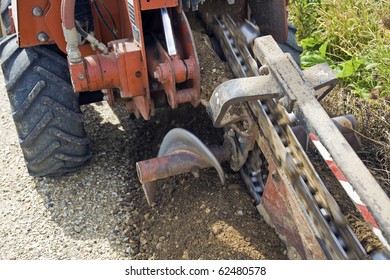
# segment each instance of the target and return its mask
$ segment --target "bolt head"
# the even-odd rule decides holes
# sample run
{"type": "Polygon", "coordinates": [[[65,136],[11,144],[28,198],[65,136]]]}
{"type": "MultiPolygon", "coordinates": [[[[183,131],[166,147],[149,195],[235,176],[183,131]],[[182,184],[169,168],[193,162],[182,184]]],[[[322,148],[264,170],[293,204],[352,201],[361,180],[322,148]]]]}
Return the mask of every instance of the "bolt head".
{"type": "Polygon", "coordinates": [[[48,42],[49,38],[49,36],[44,32],[40,32],[37,37],[37,40],[42,43],[48,42]]]}
{"type": "Polygon", "coordinates": [[[43,10],[39,7],[34,7],[32,11],[32,14],[37,17],[43,16],[43,10]]]}
{"type": "Polygon", "coordinates": [[[259,70],[259,74],[262,75],[268,75],[269,73],[269,67],[265,65],[264,65],[260,67],[259,70]]]}
{"type": "Polygon", "coordinates": [[[84,79],[84,74],[83,73],[79,73],[78,77],[80,80],[84,79]]]}

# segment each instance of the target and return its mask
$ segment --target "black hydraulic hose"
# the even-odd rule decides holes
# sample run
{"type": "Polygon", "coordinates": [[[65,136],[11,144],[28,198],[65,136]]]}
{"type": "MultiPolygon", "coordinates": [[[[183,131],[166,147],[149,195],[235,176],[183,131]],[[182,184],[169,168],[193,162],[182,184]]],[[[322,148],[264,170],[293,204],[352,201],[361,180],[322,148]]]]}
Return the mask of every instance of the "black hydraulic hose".
{"type": "Polygon", "coordinates": [[[113,32],[117,31],[117,28],[115,20],[112,15],[112,14],[105,4],[103,0],[99,0],[99,1],[109,16],[114,29],[113,31],[115,31],[113,32]]]}
{"type": "Polygon", "coordinates": [[[103,23],[106,28],[115,39],[118,39],[116,34],[115,33],[108,24],[103,15],[96,1],[97,0],[93,0],[92,3],[93,3],[97,13],[98,13],[99,18],[101,19],[103,23]]]}
{"type": "Polygon", "coordinates": [[[85,38],[87,38],[88,34],[89,35],[80,25],[76,20],[75,25],[76,29],[81,36],[85,38]]]}

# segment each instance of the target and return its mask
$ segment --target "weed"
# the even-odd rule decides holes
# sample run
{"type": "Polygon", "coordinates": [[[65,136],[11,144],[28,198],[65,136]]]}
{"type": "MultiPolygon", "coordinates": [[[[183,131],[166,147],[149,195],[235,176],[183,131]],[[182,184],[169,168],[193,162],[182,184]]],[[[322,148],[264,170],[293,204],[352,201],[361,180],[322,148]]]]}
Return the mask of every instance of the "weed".
{"type": "Polygon", "coordinates": [[[369,98],[390,97],[390,32],[387,28],[386,23],[389,19],[390,9],[390,4],[388,0],[345,0],[341,1],[329,0],[296,0],[290,5],[289,9],[291,20],[298,26],[298,38],[304,50],[301,59],[302,68],[306,68],[321,62],[326,62],[332,67],[344,86],[356,95],[363,98],[369,98]]]}

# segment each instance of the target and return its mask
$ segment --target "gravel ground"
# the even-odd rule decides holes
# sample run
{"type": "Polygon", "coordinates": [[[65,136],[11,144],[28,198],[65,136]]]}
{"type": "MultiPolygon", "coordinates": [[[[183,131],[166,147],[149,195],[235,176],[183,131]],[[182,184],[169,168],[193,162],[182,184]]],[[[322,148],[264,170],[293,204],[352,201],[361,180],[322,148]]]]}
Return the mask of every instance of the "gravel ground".
{"type": "Polygon", "coordinates": [[[116,259],[124,257],[129,253],[128,249],[121,245],[120,236],[113,234],[119,219],[124,218],[114,214],[115,207],[118,203],[118,194],[120,188],[129,184],[122,175],[126,172],[120,168],[109,174],[106,173],[110,167],[95,164],[100,160],[104,162],[112,156],[101,152],[95,155],[93,163],[82,171],[58,178],[34,179],[28,175],[19,145],[3,83],[1,76],[1,95],[0,158],[0,210],[1,214],[0,235],[0,259],[116,259]]]}

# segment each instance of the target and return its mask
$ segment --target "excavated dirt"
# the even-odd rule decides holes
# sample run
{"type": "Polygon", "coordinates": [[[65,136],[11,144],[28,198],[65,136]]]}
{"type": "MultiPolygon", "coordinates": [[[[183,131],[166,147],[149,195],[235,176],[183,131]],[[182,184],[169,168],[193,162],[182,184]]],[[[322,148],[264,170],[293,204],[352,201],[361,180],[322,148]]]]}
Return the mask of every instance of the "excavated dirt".
{"type": "Polygon", "coordinates": [[[204,100],[208,100],[216,87],[220,84],[230,79],[235,78],[227,63],[220,60],[213,50],[209,37],[205,34],[198,31],[194,31],[193,34],[198,54],[198,57],[200,65],[200,71],[202,79],[201,86],[201,98],[204,100]]]}
{"type": "MultiPolygon", "coordinates": [[[[226,165],[228,185],[223,187],[215,170],[202,170],[198,179],[194,178],[191,174],[158,181],[157,203],[152,208],[146,207],[142,191],[139,195],[142,205],[138,218],[130,219],[127,223],[140,230],[139,241],[133,240],[130,244],[135,252],[140,251],[135,257],[139,259],[155,258],[161,259],[286,259],[285,247],[277,237],[273,229],[264,222],[255,209],[251,198],[244,190],[239,174],[230,173],[226,165]]],[[[154,140],[159,144],[166,132],[175,127],[183,127],[194,133],[206,144],[222,144],[222,132],[213,128],[209,119],[203,107],[194,110],[187,106],[177,111],[164,111],[158,113],[156,121],[159,125],[147,131],[153,131],[154,140]]],[[[233,77],[229,67],[217,57],[213,51],[207,35],[199,32],[194,32],[194,37],[199,56],[202,84],[201,91],[202,99],[207,100],[214,90],[220,83],[233,77]]],[[[151,145],[153,152],[148,156],[154,156],[157,152],[157,145],[151,145]]]]}
{"type": "MultiPolygon", "coordinates": [[[[152,207],[148,207],[140,186],[133,191],[135,208],[125,203],[121,211],[135,211],[136,215],[125,221],[125,235],[131,238],[129,244],[134,252],[136,259],[276,259],[285,258],[283,245],[270,227],[266,225],[252,205],[252,201],[243,188],[238,174],[228,173],[228,183],[227,187],[222,186],[215,170],[205,170],[200,172],[200,176],[197,180],[191,174],[160,180],[157,184],[157,203],[152,207]]],[[[221,133],[213,128],[203,108],[194,110],[190,107],[185,107],[175,111],[166,111],[158,112],[157,117],[150,122],[138,122],[146,132],[145,143],[141,146],[129,148],[124,151],[124,156],[136,160],[132,154],[131,150],[140,150],[138,160],[145,159],[156,155],[158,150],[158,144],[169,130],[176,127],[182,127],[194,133],[206,144],[221,144],[221,133]]],[[[130,165],[130,176],[136,176],[134,165],[130,165]]],[[[133,133],[130,124],[129,133],[133,133]]]]}
{"type": "Polygon", "coordinates": [[[370,253],[375,250],[384,248],[382,244],[375,234],[370,230],[370,226],[364,219],[359,211],[351,200],[346,192],[344,191],[342,186],[313,145],[311,145],[308,154],[316,170],[331,194],[338,204],[343,214],[344,214],[348,221],[357,238],[368,253],[370,253]]]}

